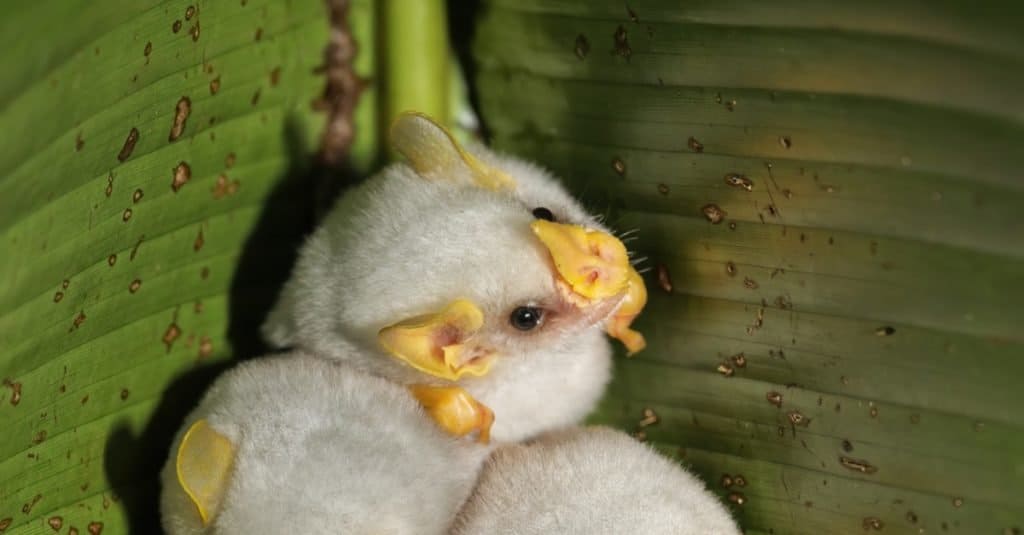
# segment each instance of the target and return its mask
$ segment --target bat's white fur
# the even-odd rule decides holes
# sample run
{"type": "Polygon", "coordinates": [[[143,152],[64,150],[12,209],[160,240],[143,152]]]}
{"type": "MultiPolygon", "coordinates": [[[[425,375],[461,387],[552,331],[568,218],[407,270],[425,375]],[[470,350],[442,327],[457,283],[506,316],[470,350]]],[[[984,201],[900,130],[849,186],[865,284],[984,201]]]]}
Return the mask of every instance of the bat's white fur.
{"type": "Polygon", "coordinates": [[[620,432],[602,428],[580,428],[546,434],[533,443],[503,446],[492,454],[470,499],[459,513],[452,535],[614,535],[625,534],[666,535],[739,535],[740,531],[724,506],[705,489],[701,481],[645,445],[620,432]]]}
{"type": "Polygon", "coordinates": [[[443,433],[404,388],[390,381],[352,371],[342,364],[297,353],[287,357],[269,357],[241,364],[218,379],[175,439],[171,457],[162,474],[162,522],[168,535],[263,533],[440,534],[447,530],[457,510],[471,490],[489,448],[443,433]],[[236,453],[228,487],[218,514],[208,528],[201,527],[197,510],[178,485],[175,472],[175,456],[184,430],[200,417],[235,444],[236,453]]]}
{"type": "Polygon", "coordinates": [[[540,206],[550,209],[559,221],[603,229],[547,172],[527,162],[494,154],[482,147],[471,147],[477,157],[511,176],[519,184],[514,192],[492,192],[472,185],[467,174],[424,179],[406,164],[394,164],[344,196],[303,246],[291,277],[264,327],[264,336],[276,347],[297,347],[403,384],[439,382],[383,352],[375,337],[381,328],[411,316],[437,311],[458,297],[471,300],[483,310],[486,324],[478,336],[502,355],[485,377],[464,376],[459,384],[496,413],[492,436],[497,441],[518,441],[543,431],[577,423],[592,409],[609,379],[610,347],[599,328],[603,317],[552,318],[540,332],[522,333],[509,326],[508,316],[517,305],[550,303],[558,294],[548,253],[530,229],[533,209],[540,206]]]}

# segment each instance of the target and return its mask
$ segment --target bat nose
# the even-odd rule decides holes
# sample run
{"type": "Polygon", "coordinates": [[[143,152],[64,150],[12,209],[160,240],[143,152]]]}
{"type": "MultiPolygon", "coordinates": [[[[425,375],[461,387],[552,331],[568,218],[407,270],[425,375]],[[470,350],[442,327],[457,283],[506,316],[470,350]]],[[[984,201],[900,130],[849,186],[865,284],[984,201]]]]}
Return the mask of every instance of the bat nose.
{"type": "Polygon", "coordinates": [[[532,230],[549,252],[559,276],[577,294],[588,299],[602,299],[618,295],[626,290],[629,281],[630,267],[628,255],[625,247],[621,241],[606,232],[577,225],[557,223],[539,219],[531,223],[532,230]]]}

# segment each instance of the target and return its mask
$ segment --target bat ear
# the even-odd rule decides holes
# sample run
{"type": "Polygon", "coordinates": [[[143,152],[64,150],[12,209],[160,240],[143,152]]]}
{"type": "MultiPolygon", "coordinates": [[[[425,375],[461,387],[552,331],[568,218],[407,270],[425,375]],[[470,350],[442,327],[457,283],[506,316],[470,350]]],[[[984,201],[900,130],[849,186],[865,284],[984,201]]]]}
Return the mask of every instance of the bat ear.
{"type": "Polygon", "coordinates": [[[463,148],[445,128],[426,115],[418,112],[402,112],[392,125],[390,131],[390,140],[393,147],[407,158],[416,172],[425,178],[433,180],[446,178],[461,172],[468,172],[475,184],[483,188],[496,191],[515,189],[515,181],[504,172],[483,163],[463,148]]]}
{"type": "Polygon", "coordinates": [[[178,483],[196,507],[203,526],[207,525],[216,515],[227,487],[235,455],[234,446],[229,439],[209,426],[206,420],[202,419],[195,422],[186,432],[178,449],[176,457],[176,470],[178,483]]]}
{"type": "Polygon", "coordinates": [[[436,377],[454,381],[467,373],[478,376],[486,375],[494,359],[494,351],[473,344],[473,337],[484,324],[483,312],[473,303],[464,299],[459,299],[437,312],[409,318],[381,329],[378,334],[378,341],[385,350],[414,368],[436,377]]]}
{"type": "Polygon", "coordinates": [[[297,333],[297,329],[294,317],[295,310],[293,285],[290,280],[284,287],[276,302],[261,327],[261,332],[265,341],[272,347],[276,349],[282,349],[294,346],[297,333]]]}

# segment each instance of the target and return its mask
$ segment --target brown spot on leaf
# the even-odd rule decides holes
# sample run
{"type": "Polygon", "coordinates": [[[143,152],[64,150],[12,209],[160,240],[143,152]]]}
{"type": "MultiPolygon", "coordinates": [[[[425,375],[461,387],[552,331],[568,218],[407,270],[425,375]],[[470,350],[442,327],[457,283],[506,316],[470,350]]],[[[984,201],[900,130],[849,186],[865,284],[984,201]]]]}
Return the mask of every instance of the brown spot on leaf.
{"type": "Polygon", "coordinates": [[[172,322],[167,328],[162,338],[163,343],[166,347],[166,351],[169,353],[174,342],[181,334],[181,329],[177,324],[172,322]]]}
{"type": "Polygon", "coordinates": [[[614,171],[621,176],[625,174],[626,170],[625,164],[618,156],[612,159],[611,165],[614,171]]]}
{"type": "Polygon", "coordinates": [[[638,426],[642,428],[650,426],[659,423],[659,418],[653,409],[649,408],[643,408],[643,418],[638,422],[638,426]]]}
{"type": "Polygon", "coordinates": [[[130,156],[139,138],[139,132],[137,128],[132,127],[125,141],[121,150],[117,156],[117,159],[122,162],[126,161],[130,156]]]}
{"type": "Polygon", "coordinates": [[[876,335],[881,337],[894,335],[895,329],[890,326],[885,326],[883,327],[879,327],[875,332],[876,335]]]}
{"type": "Polygon", "coordinates": [[[692,136],[688,138],[687,146],[693,151],[701,154],[704,150],[704,145],[697,140],[696,138],[692,136]]]}
{"type": "Polygon", "coordinates": [[[219,90],[221,85],[220,75],[209,82],[209,89],[211,95],[215,95],[219,90]]]}
{"type": "Polygon", "coordinates": [[[660,287],[665,293],[671,294],[673,290],[673,286],[670,273],[667,267],[663,264],[658,264],[657,269],[657,279],[660,287]]]}
{"type": "Polygon", "coordinates": [[[728,364],[722,363],[717,366],[716,369],[719,373],[726,377],[730,377],[734,375],[735,371],[732,366],[728,364]]]}
{"type": "Polygon", "coordinates": [[[191,20],[194,15],[195,15],[196,11],[195,7],[193,5],[189,5],[186,9],[185,14],[185,19],[186,21],[191,20]]]}
{"type": "Polygon", "coordinates": [[[877,468],[865,460],[856,459],[844,456],[840,456],[839,461],[842,466],[850,470],[866,474],[873,474],[877,472],[877,468]]]}
{"type": "Polygon", "coordinates": [[[11,389],[10,405],[17,406],[20,402],[22,390],[22,383],[13,381],[9,378],[5,378],[3,381],[3,386],[11,389]]]}
{"type": "Polygon", "coordinates": [[[740,506],[744,505],[746,501],[745,497],[742,493],[736,492],[732,492],[727,497],[728,501],[732,503],[740,506]]]}
{"type": "Polygon", "coordinates": [[[863,520],[863,528],[865,531],[870,530],[881,531],[884,527],[884,522],[880,519],[876,517],[865,517],[863,520]]]}
{"type": "Polygon", "coordinates": [[[73,323],[68,332],[71,332],[78,329],[86,320],[86,316],[83,311],[80,311],[78,315],[73,319],[73,323]]]}
{"type": "Polygon", "coordinates": [[[226,196],[236,193],[240,186],[240,182],[237,180],[230,181],[225,173],[221,173],[218,177],[214,187],[212,191],[214,199],[220,199],[226,196]]]}
{"type": "Polygon", "coordinates": [[[34,507],[42,498],[42,494],[36,494],[30,501],[22,506],[21,510],[23,514],[29,514],[34,507]]]}
{"type": "Polygon", "coordinates": [[[60,291],[56,291],[53,298],[53,302],[56,303],[60,302],[63,298],[64,296],[64,292],[60,291]]]}
{"type": "Polygon", "coordinates": [[[731,487],[733,485],[733,481],[732,477],[728,474],[723,474],[720,479],[720,483],[722,487],[727,488],[731,487]]]}
{"type": "Polygon", "coordinates": [[[46,430],[40,430],[34,437],[32,441],[36,445],[40,444],[46,440],[48,434],[46,430]]]}
{"type": "Polygon", "coordinates": [[[63,526],[63,521],[62,517],[58,516],[51,516],[47,521],[48,525],[55,531],[59,532],[63,526]]]}
{"type": "Polygon", "coordinates": [[[137,203],[143,198],[144,194],[143,190],[140,187],[133,192],[132,199],[133,203],[137,203]]]}
{"type": "Polygon", "coordinates": [[[783,398],[782,394],[776,391],[770,391],[766,393],[766,398],[769,403],[777,407],[781,407],[783,398]]]}
{"type": "Polygon", "coordinates": [[[584,60],[588,54],[590,50],[590,45],[588,40],[583,34],[579,34],[576,38],[574,48],[574,52],[578,59],[584,60]]]}
{"type": "Polygon", "coordinates": [[[130,220],[133,214],[132,210],[131,208],[127,208],[123,211],[122,218],[123,222],[126,222],[130,220]]]}
{"type": "Polygon", "coordinates": [[[628,41],[628,33],[624,27],[620,25],[618,27],[613,35],[614,47],[613,53],[629,60],[632,53],[632,51],[628,41]]]}
{"type": "Polygon", "coordinates": [[[200,21],[196,20],[195,24],[190,30],[190,34],[192,38],[193,42],[197,42],[200,36],[200,21]]]}
{"type": "Polygon", "coordinates": [[[791,411],[786,415],[792,425],[796,426],[807,427],[811,420],[798,411],[791,411]]]}
{"type": "Polygon", "coordinates": [[[736,275],[737,270],[736,266],[733,262],[729,261],[725,263],[725,270],[728,276],[732,277],[736,275]]]}
{"type": "Polygon", "coordinates": [[[735,475],[733,479],[735,484],[740,487],[744,487],[748,484],[747,483],[743,475],[739,474],[735,475]]]}
{"type": "Polygon", "coordinates": [[[252,106],[256,106],[258,103],[260,99],[261,95],[261,91],[258,87],[252,96],[250,102],[252,106]]]}
{"type": "Polygon", "coordinates": [[[83,133],[79,132],[76,136],[75,144],[75,148],[76,152],[80,152],[84,146],[85,142],[82,138],[82,134],[83,133]]]}
{"type": "Polygon", "coordinates": [[[168,139],[169,142],[173,142],[181,136],[185,129],[187,120],[191,112],[191,100],[186,96],[182,96],[175,105],[175,113],[168,139]]]}
{"type": "Polygon", "coordinates": [[[236,161],[236,154],[233,152],[227,154],[225,158],[225,163],[224,161],[225,168],[229,169],[235,165],[236,161]]]}
{"type": "Polygon", "coordinates": [[[782,147],[786,149],[787,149],[791,148],[792,144],[791,138],[787,136],[780,136],[779,138],[779,142],[782,147]]]}
{"type": "Polygon", "coordinates": [[[961,497],[954,497],[952,501],[953,506],[957,508],[958,508],[962,507],[964,503],[964,499],[961,497]]]}
{"type": "Polygon", "coordinates": [[[172,25],[172,32],[174,33],[178,33],[181,29],[182,25],[182,21],[180,20],[175,20],[175,21],[172,25]]]}
{"type": "Polygon", "coordinates": [[[670,189],[669,186],[663,183],[660,183],[657,187],[658,191],[661,195],[666,196],[670,193],[670,189]]]}
{"type": "Polygon", "coordinates": [[[0,532],[2,532],[6,530],[10,527],[13,522],[13,520],[11,517],[7,517],[0,520],[0,532]]]}
{"type": "Polygon", "coordinates": [[[68,535],[79,535],[79,531],[76,527],[72,526],[70,527],[69,528],[68,535]]]}
{"type": "Polygon", "coordinates": [[[844,439],[841,444],[843,451],[847,452],[851,452],[854,449],[851,441],[846,439],[844,439]]]}
{"type": "Polygon", "coordinates": [[[262,37],[263,33],[263,29],[260,27],[255,30],[254,35],[254,41],[260,41],[262,37]]]}
{"type": "Polygon", "coordinates": [[[196,253],[203,247],[204,243],[204,238],[203,233],[201,227],[196,237],[193,244],[193,248],[196,253]]]}
{"type": "Polygon", "coordinates": [[[114,178],[112,172],[109,172],[107,179],[107,185],[105,189],[105,196],[109,198],[111,196],[113,189],[113,180],[114,178]]]}
{"type": "Polygon", "coordinates": [[[91,535],[101,535],[103,528],[104,524],[101,522],[94,522],[96,521],[90,523],[87,527],[87,529],[91,535]]]}
{"type": "Polygon", "coordinates": [[[713,224],[718,224],[722,222],[727,213],[715,204],[707,204],[702,207],[702,212],[707,220],[713,224]]]}
{"type": "Polygon", "coordinates": [[[201,336],[198,351],[198,357],[201,359],[206,358],[212,354],[213,348],[211,339],[207,336],[201,336]]]}
{"type": "Polygon", "coordinates": [[[181,160],[173,170],[173,173],[171,187],[172,191],[177,192],[191,179],[191,167],[185,162],[181,160]]]}
{"type": "Polygon", "coordinates": [[[141,279],[135,278],[137,279],[132,280],[129,286],[129,292],[133,294],[137,292],[140,288],[142,283],[141,279]]]}
{"type": "Polygon", "coordinates": [[[152,44],[151,42],[147,42],[144,48],[144,56],[148,57],[151,54],[152,50],[152,44]]]}
{"type": "Polygon", "coordinates": [[[120,392],[119,396],[122,401],[127,400],[127,399],[130,395],[130,391],[126,388],[122,388],[120,392]]]}
{"type": "Polygon", "coordinates": [[[209,268],[204,266],[200,271],[200,278],[204,280],[208,278],[210,273],[210,272],[209,268]]]}
{"type": "Polygon", "coordinates": [[[276,67],[269,73],[269,78],[271,87],[276,87],[278,84],[280,79],[281,69],[280,67],[276,67]]]}
{"type": "Polygon", "coordinates": [[[744,353],[738,353],[738,354],[731,356],[730,359],[737,368],[743,368],[747,365],[747,361],[744,353]]]}
{"type": "Polygon", "coordinates": [[[744,277],[744,287],[748,288],[753,290],[759,288],[759,284],[754,280],[748,277],[744,277]]]}
{"type": "Polygon", "coordinates": [[[753,181],[744,175],[737,173],[729,173],[723,176],[726,184],[732,187],[746,190],[748,192],[753,190],[753,181]]]}

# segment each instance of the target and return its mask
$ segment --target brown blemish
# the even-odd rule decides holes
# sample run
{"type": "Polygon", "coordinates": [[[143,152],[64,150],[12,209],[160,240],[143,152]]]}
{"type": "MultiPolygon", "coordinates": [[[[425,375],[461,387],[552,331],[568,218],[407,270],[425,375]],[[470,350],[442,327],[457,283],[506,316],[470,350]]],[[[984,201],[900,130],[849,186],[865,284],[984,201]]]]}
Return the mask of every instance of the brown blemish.
{"type": "Polygon", "coordinates": [[[177,192],[191,179],[191,167],[185,162],[181,160],[173,170],[173,174],[171,186],[172,191],[177,192]]]}
{"type": "Polygon", "coordinates": [[[111,171],[107,178],[107,185],[105,189],[105,196],[109,198],[111,196],[113,189],[113,181],[114,177],[111,171]]]}
{"type": "Polygon", "coordinates": [[[254,35],[254,41],[260,41],[262,37],[263,33],[263,29],[260,27],[255,30],[254,35]]]}
{"type": "Polygon", "coordinates": [[[791,148],[792,144],[791,138],[787,136],[780,136],[779,138],[779,142],[782,147],[786,149],[787,149],[791,148]]]}
{"type": "Polygon", "coordinates": [[[145,236],[144,234],[139,237],[136,243],[131,250],[129,260],[133,261],[136,256],[140,246],[144,240],[145,236]]]}
{"type": "Polygon", "coordinates": [[[162,338],[163,343],[166,347],[166,351],[169,353],[175,340],[181,336],[181,329],[176,323],[172,322],[167,328],[162,338]]]}
{"type": "Polygon", "coordinates": [[[916,424],[920,423],[920,415],[915,413],[910,415],[909,419],[912,424],[916,424]]]}
{"type": "Polygon", "coordinates": [[[209,82],[209,86],[210,94],[215,95],[219,91],[221,83],[220,76],[218,76],[209,82]]]}
{"type": "Polygon", "coordinates": [[[175,20],[175,21],[172,25],[172,32],[176,34],[177,33],[181,30],[182,25],[182,21],[180,20],[175,20]]]}
{"type": "Polygon", "coordinates": [[[127,399],[130,395],[130,391],[126,388],[122,388],[120,392],[119,396],[122,401],[127,400],[127,399]]]}
{"type": "Polygon", "coordinates": [[[196,300],[193,307],[195,314],[201,314],[203,310],[203,305],[202,301],[196,300]]]}
{"type": "Polygon", "coordinates": [[[214,199],[220,199],[226,196],[236,193],[240,186],[240,182],[238,180],[230,181],[225,173],[221,173],[218,177],[212,191],[211,189],[214,199]]]}
{"type": "Polygon", "coordinates": [[[16,382],[8,378],[4,378],[2,385],[6,387],[11,389],[11,396],[9,401],[12,406],[17,406],[20,402],[22,390],[22,385],[20,382],[16,382]]]}
{"type": "Polygon", "coordinates": [[[122,218],[123,222],[126,222],[130,220],[133,214],[132,210],[131,208],[127,208],[123,211],[122,218]]]}
{"type": "Polygon", "coordinates": [[[53,298],[53,302],[56,303],[60,302],[63,298],[64,296],[64,292],[60,291],[56,291],[53,298]]]}
{"type": "Polygon", "coordinates": [[[152,44],[151,42],[147,42],[144,48],[144,56],[148,57],[151,54],[152,50],[152,44]]]}
{"type": "Polygon", "coordinates": [[[75,148],[76,152],[80,152],[84,146],[85,142],[82,138],[82,133],[78,132],[76,136],[75,143],[75,148]]]}
{"type": "Polygon", "coordinates": [[[736,173],[729,173],[724,176],[724,182],[731,187],[743,189],[749,192],[753,190],[754,184],[752,180],[742,174],[736,173]]]}
{"type": "Polygon", "coordinates": [[[702,207],[702,212],[708,221],[713,224],[718,224],[722,222],[727,213],[716,204],[707,204],[702,207]]]}
{"type": "Polygon", "coordinates": [[[40,444],[46,440],[48,434],[46,430],[40,430],[35,436],[32,441],[35,445],[40,444]]]}
{"type": "Polygon", "coordinates": [[[663,183],[660,183],[657,187],[658,191],[661,195],[666,196],[669,194],[670,190],[669,186],[663,183]]]}
{"type": "Polygon", "coordinates": [[[79,531],[76,527],[72,526],[70,527],[69,528],[68,535],[79,535],[79,531]]]}
{"type": "Polygon", "coordinates": [[[749,289],[753,290],[759,288],[759,284],[754,280],[748,277],[744,277],[744,286],[749,289]]]}
{"type": "Polygon", "coordinates": [[[734,111],[735,108],[737,104],[737,100],[733,99],[731,99],[725,103],[727,110],[731,112],[734,111]]]}
{"type": "Polygon", "coordinates": [[[36,494],[29,502],[24,504],[21,510],[23,514],[29,514],[34,507],[42,498],[42,494],[36,494]]]}
{"type": "Polygon", "coordinates": [[[209,268],[204,266],[200,271],[200,277],[202,280],[206,280],[209,276],[210,272],[209,268]]]}
{"type": "Polygon", "coordinates": [[[737,270],[736,266],[733,262],[729,261],[725,263],[725,270],[728,276],[732,277],[736,275],[737,270]]]}
{"type": "Polygon", "coordinates": [[[793,306],[791,300],[786,296],[780,295],[775,299],[774,303],[778,308],[786,310],[792,309],[793,306]]]}
{"type": "Polygon", "coordinates": [[[659,418],[653,409],[649,408],[643,408],[643,417],[638,423],[639,427],[643,428],[659,423],[659,418]]]}
{"type": "Polygon", "coordinates": [[[873,406],[869,408],[869,414],[871,418],[877,418],[879,411],[877,407],[873,406]]]}
{"type": "Polygon", "coordinates": [[[732,492],[727,497],[728,501],[734,504],[741,506],[747,501],[745,497],[742,493],[736,492],[732,492]]]}
{"type": "Polygon", "coordinates": [[[192,18],[195,14],[196,10],[194,6],[193,5],[189,5],[186,9],[185,14],[185,20],[187,21],[192,19],[192,18]]]}
{"type": "Polygon", "coordinates": [[[620,24],[613,35],[614,43],[614,48],[613,53],[629,60],[632,53],[631,47],[628,42],[628,34],[625,28],[620,24]]]}
{"type": "Polygon", "coordinates": [[[144,194],[143,190],[140,187],[133,192],[132,199],[133,203],[137,203],[143,198],[144,194]]]}
{"type": "Polygon", "coordinates": [[[704,152],[704,145],[697,140],[696,138],[692,136],[688,138],[687,144],[690,149],[695,152],[700,153],[704,152]]]}
{"type": "Polygon", "coordinates": [[[225,158],[225,163],[224,161],[225,168],[229,169],[235,165],[236,161],[236,154],[233,152],[227,154],[225,158]]]}
{"type": "Polygon", "coordinates": [[[203,233],[201,227],[196,237],[193,244],[193,249],[196,253],[203,247],[204,243],[204,238],[203,233]]]}
{"type": "Polygon", "coordinates": [[[276,87],[278,84],[280,79],[281,69],[280,67],[276,67],[269,73],[269,79],[271,87],[276,87]]]}
{"type": "Polygon", "coordinates": [[[666,293],[671,294],[673,290],[673,286],[670,273],[667,267],[663,264],[657,264],[657,278],[660,288],[666,293]]]}
{"type": "Polygon", "coordinates": [[[110,254],[108,257],[107,262],[110,267],[113,267],[116,263],[117,259],[117,255],[115,254],[110,254]]]}
{"type": "Polygon", "coordinates": [[[59,532],[63,526],[63,521],[62,517],[58,516],[52,516],[47,521],[48,525],[55,531],[59,532]]]}
{"type": "Polygon", "coordinates": [[[129,292],[132,294],[136,293],[141,287],[142,280],[137,278],[130,282],[129,288],[129,292]]]}
{"type": "Polygon", "coordinates": [[[139,138],[139,132],[137,128],[132,127],[125,141],[121,150],[117,156],[117,159],[122,162],[126,161],[130,156],[139,138]]]}
{"type": "Polygon", "coordinates": [[[884,527],[884,522],[880,519],[876,517],[865,517],[862,524],[865,531],[870,530],[881,531],[884,527]]]}
{"type": "Polygon", "coordinates": [[[746,367],[747,361],[744,353],[738,353],[738,354],[731,356],[730,359],[734,365],[738,368],[742,368],[746,367]]]}
{"type": "Polygon", "coordinates": [[[786,415],[791,424],[795,426],[807,427],[811,420],[798,411],[791,411],[786,415]]]}
{"type": "Polygon", "coordinates": [[[918,523],[918,518],[916,514],[912,511],[908,511],[906,514],[906,519],[909,523],[914,524],[918,523]]]}
{"type": "Polygon", "coordinates": [[[187,120],[191,112],[191,100],[186,96],[182,96],[178,101],[175,107],[175,113],[168,139],[169,142],[173,142],[181,136],[185,129],[187,120]]]}
{"type": "Polygon", "coordinates": [[[735,371],[732,366],[723,363],[716,366],[716,371],[726,377],[730,377],[734,375],[735,371]]]}
{"type": "Polygon", "coordinates": [[[190,34],[192,38],[193,42],[197,42],[200,36],[200,21],[196,20],[195,24],[190,30],[190,34]]]}
{"type": "Polygon", "coordinates": [[[11,517],[7,517],[1,520],[0,521],[0,532],[2,532],[6,530],[10,527],[13,522],[13,520],[11,517]]]}
{"type": "Polygon", "coordinates": [[[876,473],[878,469],[865,460],[856,459],[844,456],[840,456],[839,461],[842,466],[850,470],[866,474],[872,474],[876,473]]]}
{"type": "Polygon", "coordinates": [[[579,34],[576,38],[575,42],[574,51],[578,59],[584,60],[588,54],[590,50],[590,45],[588,40],[583,34],[579,34]]]}
{"type": "Polygon", "coordinates": [[[743,475],[739,474],[735,475],[733,479],[735,484],[740,487],[744,487],[748,484],[747,483],[743,475]]]}
{"type": "Polygon", "coordinates": [[[628,16],[632,22],[637,23],[639,22],[639,18],[633,10],[627,6],[626,8],[628,16]]]}
{"type": "Polygon", "coordinates": [[[104,524],[101,522],[91,522],[87,527],[87,529],[91,535],[101,535],[103,528],[104,524]]]}
{"type": "Polygon", "coordinates": [[[961,497],[954,497],[952,501],[953,506],[957,508],[958,508],[962,507],[964,503],[964,499],[961,497]]]}
{"type": "Polygon", "coordinates": [[[83,397],[80,401],[80,404],[83,405],[87,403],[89,399],[89,395],[88,394],[84,396],[83,397]]]}
{"type": "Polygon", "coordinates": [[[260,99],[261,95],[261,91],[258,87],[252,96],[250,102],[252,106],[256,106],[258,103],[260,99]]]}
{"type": "Polygon", "coordinates": [[[198,351],[198,355],[200,359],[206,358],[212,354],[213,348],[211,339],[207,336],[201,336],[198,351]]]}
{"type": "Polygon", "coordinates": [[[78,329],[82,325],[86,319],[86,314],[85,316],[84,311],[80,311],[78,315],[73,319],[73,323],[68,332],[71,332],[78,329]]]}
{"type": "Polygon", "coordinates": [[[885,336],[891,336],[895,331],[894,327],[888,326],[887,326],[877,328],[875,331],[876,336],[884,337],[885,336]]]}
{"type": "Polygon", "coordinates": [[[614,171],[621,176],[625,175],[626,169],[625,163],[618,157],[614,157],[611,162],[611,165],[614,171]]]}
{"type": "Polygon", "coordinates": [[[632,434],[633,438],[640,442],[646,442],[647,439],[646,432],[641,430],[638,430],[632,434]]]}
{"type": "Polygon", "coordinates": [[[727,488],[731,487],[733,485],[733,481],[732,477],[728,474],[723,474],[720,479],[720,483],[722,487],[727,488]]]}
{"type": "Polygon", "coordinates": [[[851,441],[846,439],[844,439],[841,444],[842,448],[845,452],[850,452],[853,450],[853,446],[851,441]]]}
{"type": "Polygon", "coordinates": [[[781,408],[783,398],[782,394],[776,391],[770,391],[766,393],[766,398],[769,403],[779,408],[781,408]]]}

